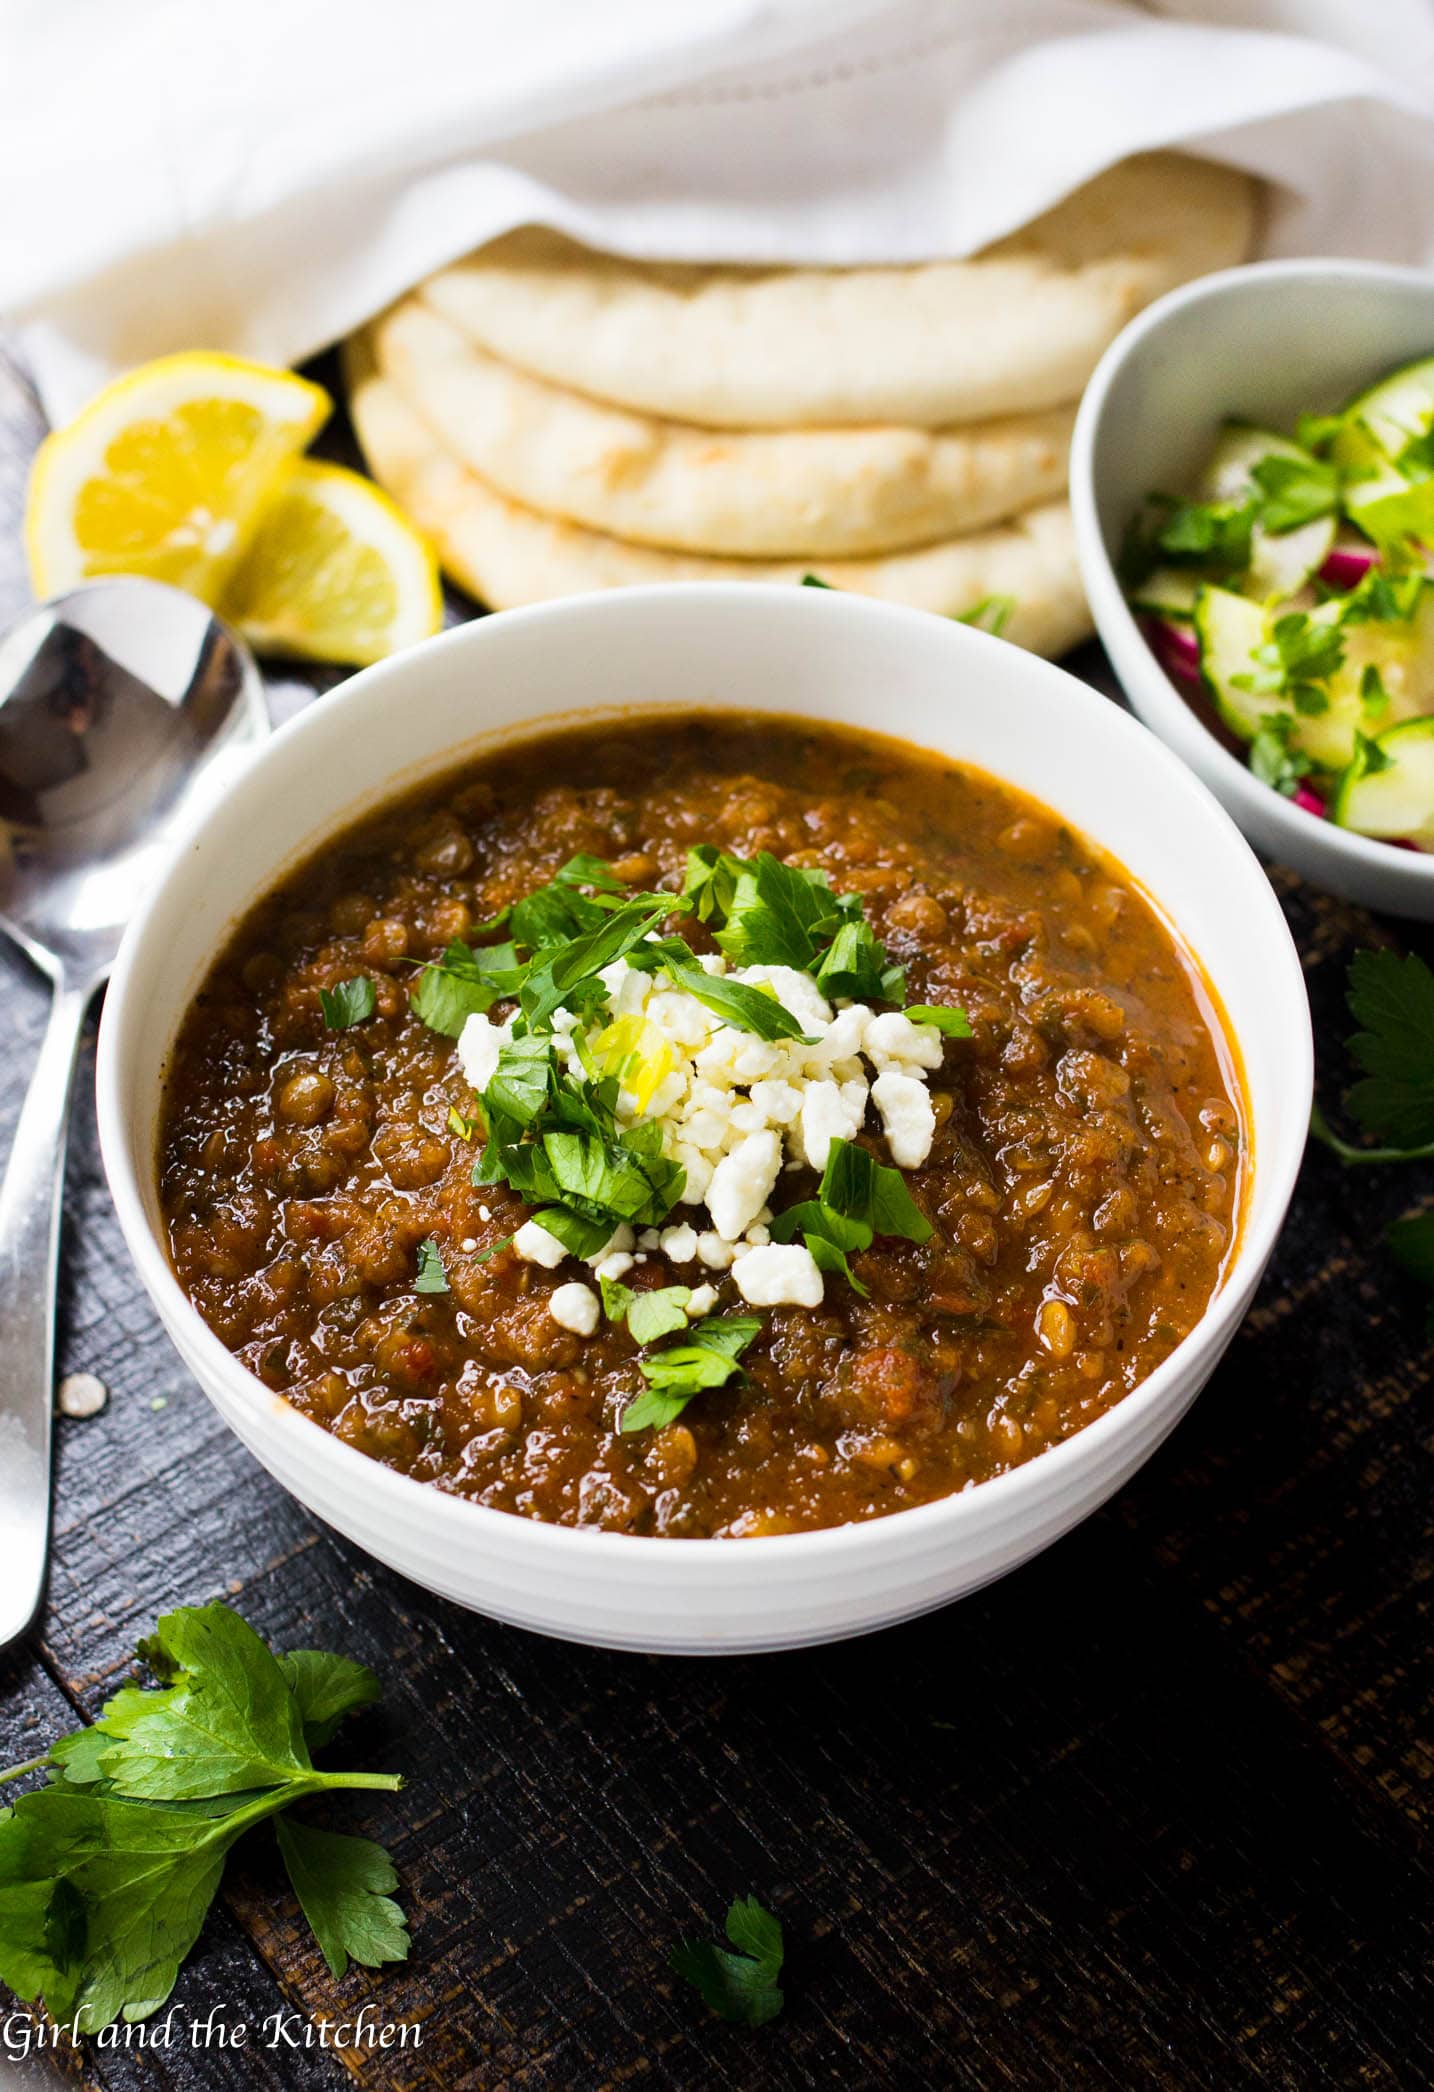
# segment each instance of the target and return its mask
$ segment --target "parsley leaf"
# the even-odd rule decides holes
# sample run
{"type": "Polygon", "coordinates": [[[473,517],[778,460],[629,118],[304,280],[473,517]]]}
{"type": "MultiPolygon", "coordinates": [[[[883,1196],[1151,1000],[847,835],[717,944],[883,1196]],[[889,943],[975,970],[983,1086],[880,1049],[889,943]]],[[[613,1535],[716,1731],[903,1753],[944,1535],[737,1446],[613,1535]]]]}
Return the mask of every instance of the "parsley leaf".
{"type": "Polygon", "coordinates": [[[643,1291],[632,1289],[618,1281],[602,1278],[600,1282],[604,1309],[609,1319],[618,1322],[626,1321],[630,1333],[638,1344],[645,1345],[687,1327],[686,1309],[691,1298],[691,1288],[681,1285],[643,1291]]]}
{"type": "Polygon", "coordinates": [[[886,952],[865,918],[843,922],[815,971],[817,984],[828,998],[863,1002],[900,1000],[905,991],[905,968],[889,963],[886,952]]]}
{"type": "Polygon", "coordinates": [[[1263,695],[1286,694],[1297,713],[1312,717],[1328,709],[1329,695],[1318,686],[1342,666],[1346,650],[1341,617],[1318,617],[1302,611],[1291,611],[1275,619],[1269,640],[1251,650],[1254,670],[1230,677],[1233,686],[1263,695]]]}
{"type": "Polygon", "coordinates": [[[1356,952],[1349,970],[1348,999],[1350,1011],[1362,1028],[1349,1042],[1351,1054],[1365,1075],[1348,1094],[1348,1106],[1364,1130],[1404,1149],[1434,1144],[1434,973],[1420,956],[1383,950],[1356,952]]]}
{"type": "Polygon", "coordinates": [[[816,959],[822,940],[835,934],[841,921],[835,900],[824,882],[788,865],[766,851],[742,865],[737,876],[724,927],[715,933],[718,945],[735,965],[787,965],[806,972],[816,959]]]}
{"type": "Polygon", "coordinates": [[[514,997],[525,975],[518,963],[515,947],[510,943],[473,948],[456,939],[449,944],[441,959],[424,967],[409,997],[413,1013],[428,1027],[444,1035],[457,1038],[470,1015],[484,1014],[498,1001],[514,997]]]}
{"type": "MultiPolygon", "coordinates": [[[[170,1612],[144,1647],[165,1685],[156,1691],[126,1685],[107,1702],[93,1728],[58,1740],[47,1755],[52,1783],[0,1811],[0,1978],[29,2003],[42,1997],[51,2018],[92,2034],[119,2016],[141,2020],[164,2005],[213,1900],[229,1849],[245,1831],[307,1796],[349,1787],[397,1789],[394,1775],[319,1772],[312,1765],[308,1743],[325,1741],[344,1714],[378,1696],[373,1674],[343,1658],[305,1651],[278,1660],[240,1617],[221,1604],[170,1612]]],[[[300,1893],[332,1968],[339,1953],[371,1965],[405,1957],[408,1944],[402,1913],[387,1895],[396,1884],[387,1856],[369,1842],[297,1830],[308,1878],[300,1893]]]]}
{"type": "Polygon", "coordinates": [[[867,1150],[847,1140],[833,1139],[819,1189],[819,1200],[835,1213],[847,1219],[861,1221],[875,1233],[897,1235],[921,1244],[935,1231],[912,1199],[900,1170],[877,1163],[867,1150]]]}
{"type": "Polygon", "coordinates": [[[288,1875],[301,1908],[317,1940],[331,1975],[338,1980],[347,1973],[351,1958],[368,1967],[406,1958],[408,1945],[405,1916],[391,1893],[399,1883],[390,1857],[381,1845],[365,1837],[335,1833],[280,1815],[274,1826],[288,1875]]]}
{"type": "Polygon", "coordinates": [[[510,1119],[520,1126],[530,1126],[540,1117],[548,1100],[553,1050],[550,1037],[529,1034],[503,1045],[500,1049],[496,1066],[482,1097],[488,1115],[510,1119]]]}
{"type": "Polygon", "coordinates": [[[842,1276],[862,1298],[868,1297],[868,1288],[857,1278],[848,1261],[849,1254],[869,1248],[873,1239],[873,1230],[867,1222],[841,1214],[819,1198],[798,1203],[777,1215],[771,1224],[772,1240],[781,1243],[791,1242],[799,1232],[806,1248],[821,1269],[842,1276]]]}
{"type": "Polygon", "coordinates": [[[321,988],[318,995],[326,1028],[333,1030],[343,1030],[364,1021],[373,1016],[376,1005],[376,994],[373,981],[369,977],[357,976],[340,982],[333,989],[321,988]]]}
{"type": "Polygon", "coordinates": [[[767,989],[705,972],[685,939],[670,937],[638,948],[630,956],[630,962],[644,972],[665,971],[676,985],[722,1018],[725,1023],[766,1040],[806,1037],[800,1022],[767,989]]]}
{"type": "Polygon", "coordinates": [[[450,1291],[443,1261],[436,1241],[430,1237],[419,1243],[417,1258],[417,1275],[414,1282],[414,1291],[424,1294],[443,1294],[450,1291]]]}
{"type": "Polygon", "coordinates": [[[1258,521],[1265,531],[1278,536],[1338,510],[1341,478],[1337,467],[1312,458],[1298,458],[1272,452],[1251,466],[1251,477],[1261,496],[1258,521]]]}
{"type": "Polygon", "coordinates": [[[618,1428],[625,1434],[646,1428],[661,1428],[674,1419],[697,1392],[723,1384],[740,1371],[739,1359],[761,1329],[760,1317],[734,1314],[707,1318],[691,1327],[685,1341],[638,1359],[639,1368],[649,1383],[647,1390],[626,1406],[618,1428]]]}
{"type": "Polygon", "coordinates": [[[1292,744],[1291,737],[1296,723],[1292,713],[1282,712],[1269,717],[1255,735],[1250,745],[1249,762],[1252,773],[1263,782],[1286,796],[1292,795],[1313,767],[1311,760],[1292,744]]]}
{"type": "Polygon", "coordinates": [[[753,2027],[768,2023],[782,2011],[785,1996],[777,1984],[785,1956],[781,1922],[751,1897],[733,1901],[726,1916],[725,1933],[733,1952],[707,1942],[684,1942],[670,1956],[672,1969],[697,1989],[710,2008],[726,2021],[753,2027]]]}
{"type": "Polygon", "coordinates": [[[913,1021],[932,1025],[946,1036],[954,1038],[969,1038],[973,1036],[971,1024],[965,1011],[956,1006],[907,1005],[903,1014],[913,1021]]]}
{"type": "Polygon", "coordinates": [[[305,1743],[311,1751],[329,1743],[344,1718],[350,1713],[377,1702],[382,1696],[381,1682],[369,1668],[335,1652],[300,1650],[278,1655],[278,1666],[298,1707],[305,1743]]]}

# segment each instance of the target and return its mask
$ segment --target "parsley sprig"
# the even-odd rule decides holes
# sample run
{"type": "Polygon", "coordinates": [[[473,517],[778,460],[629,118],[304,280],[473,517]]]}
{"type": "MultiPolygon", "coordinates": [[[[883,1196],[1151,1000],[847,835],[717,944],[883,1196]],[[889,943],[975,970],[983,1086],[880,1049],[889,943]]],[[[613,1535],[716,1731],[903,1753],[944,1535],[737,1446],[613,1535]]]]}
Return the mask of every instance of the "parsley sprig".
{"type": "Polygon", "coordinates": [[[765,2024],[782,2012],[784,1995],[778,1984],[784,1958],[782,1923],[753,1897],[735,1899],[727,1912],[725,1931],[730,1950],[708,1942],[684,1942],[670,1955],[673,1970],[696,1988],[708,2006],[724,2020],[752,2027],[765,2024]]]}
{"type": "MultiPolygon", "coordinates": [[[[1346,1165],[1363,1165],[1416,1161],[1434,1158],[1434,972],[1418,955],[1368,950],[1356,953],[1348,971],[1347,1004],[1360,1029],[1348,1040],[1350,1054],[1363,1075],[1346,1094],[1346,1108],[1374,1144],[1349,1142],[1332,1127],[1317,1104],[1312,1115],[1311,1132],[1346,1165]]],[[[1434,1209],[1395,1221],[1385,1235],[1398,1262],[1417,1281],[1434,1291],[1434,1213],[1434,1209]]]]}
{"type": "Polygon", "coordinates": [[[57,1740],[44,1755],[0,1774],[5,1782],[44,1768],[50,1781],[0,1812],[0,1979],[25,2001],[43,2000],[53,2020],[93,2033],[117,2018],[145,2019],[166,2001],[218,1888],[229,1850],[245,1832],[272,1817],[296,1895],[332,1974],[406,1958],[409,1943],[391,1860],[373,1840],[324,1830],[284,1813],[297,1803],[345,1789],[398,1790],[398,1775],[319,1770],[312,1759],[347,1715],[381,1697],[373,1672],[335,1653],[302,1650],[278,1656],[229,1607],[215,1603],[168,1613],[139,1651],[159,1687],[124,1686],[106,1703],[94,1725],[57,1740]]]}

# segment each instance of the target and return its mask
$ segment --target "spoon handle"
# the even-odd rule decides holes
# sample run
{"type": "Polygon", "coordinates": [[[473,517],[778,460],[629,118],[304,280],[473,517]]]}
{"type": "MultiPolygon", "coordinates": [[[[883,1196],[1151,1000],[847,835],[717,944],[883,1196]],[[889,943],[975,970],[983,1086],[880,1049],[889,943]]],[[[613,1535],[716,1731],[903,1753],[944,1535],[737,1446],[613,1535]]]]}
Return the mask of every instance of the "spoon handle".
{"type": "Polygon", "coordinates": [[[62,982],[56,990],[40,1051],[19,1118],[0,1193],[0,1650],[26,1630],[36,1613],[45,1585],[49,1552],[51,1491],[50,1484],[57,1263],[67,1124],[74,1069],[83,1020],[95,982],[62,982]]]}

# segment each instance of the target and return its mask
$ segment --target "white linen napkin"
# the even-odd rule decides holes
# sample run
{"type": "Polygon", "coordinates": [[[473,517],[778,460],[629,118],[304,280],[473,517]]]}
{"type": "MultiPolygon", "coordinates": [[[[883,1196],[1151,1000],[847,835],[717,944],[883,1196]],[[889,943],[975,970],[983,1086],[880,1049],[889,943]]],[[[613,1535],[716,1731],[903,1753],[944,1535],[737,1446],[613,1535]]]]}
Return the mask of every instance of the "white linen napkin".
{"type": "Polygon", "coordinates": [[[911,260],[966,253],[1021,224],[1102,168],[1137,150],[1180,145],[1250,170],[1279,185],[1264,239],[1267,253],[1337,253],[1434,264],[1434,0],[936,0],[503,0],[66,0],[8,0],[0,79],[0,307],[22,321],[22,342],[51,415],[63,419],[115,371],[178,347],[212,346],[278,363],[297,361],[342,335],[433,269],[513,225],[541,220],[598,245],[653,257],[838,263],[911,260]]]}

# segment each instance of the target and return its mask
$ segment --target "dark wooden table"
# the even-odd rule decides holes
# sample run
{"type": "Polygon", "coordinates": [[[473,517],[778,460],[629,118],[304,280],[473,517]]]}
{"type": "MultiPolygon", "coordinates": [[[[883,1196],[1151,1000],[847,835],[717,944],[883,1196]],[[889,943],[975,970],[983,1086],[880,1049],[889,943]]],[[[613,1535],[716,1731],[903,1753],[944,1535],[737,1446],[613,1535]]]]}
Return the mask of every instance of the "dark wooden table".
{"type": "MultiPolygon", "coordinates": [[[[243,1847],[176,1994],[181,2021],[350,2018],[360,2003],[424,2028],[417,2052],[87,2050],[70,2074],[103,2087],[524,2087],[973,2087],[1414,2087],[1434,2083],[1434,1987],[1431,1983],[1434,1412],[1424,1302],[1388,1263],[1380,1228],[1434,1192],[1429,1169],[1346,1171],[1312,1150],[1271,1273],[1227,1361],[1171,1443],[1106,1510],[1019,1574],[941,1614],[856,1643],[787,1656],[710,1663],[592,1653],[500,1627],[424,1595],[321,1529],[254,1465],[180,1367],[130,1267],[101,1177],[91,1100],[92,1044],[82,1065],[66,1195],[60,1367],[97,1372],[112,1392],[101,1416],[59,1427],[55,1563],[48,1606],[31,1646],[0,1661],[0,1764],[23,1758],[97,1708],[160,1610],[223,1595],[277,1644],[344,1648],[384,1675],[387,1699],[350,1732],[354,1762],[405,1774],[407,1789],[361,1817],[395,1852],[414,1929],[408,1964],[332,1983],[286,1889],[267,1831],[243,1847]],[[729,1898],[750,1891],[781,1914],[790,1947],[785,2016],[756,2034],[720,2024],[666,1970],[676,1939],[717,1933],[729,1898]]],[[[1352,950],[1400,931],[1276,875],[1307,966],[1327,1092],[1342,1084],[1342,973],[1352,950]]],[[[0,364],[0,617],[27,603],[15,526],[38,415],[16,375],[0,364]]],[[[39,1034],[46,995],[22,960],[0,945],[0,1151],[5,1147],[39,1034]]]]}

